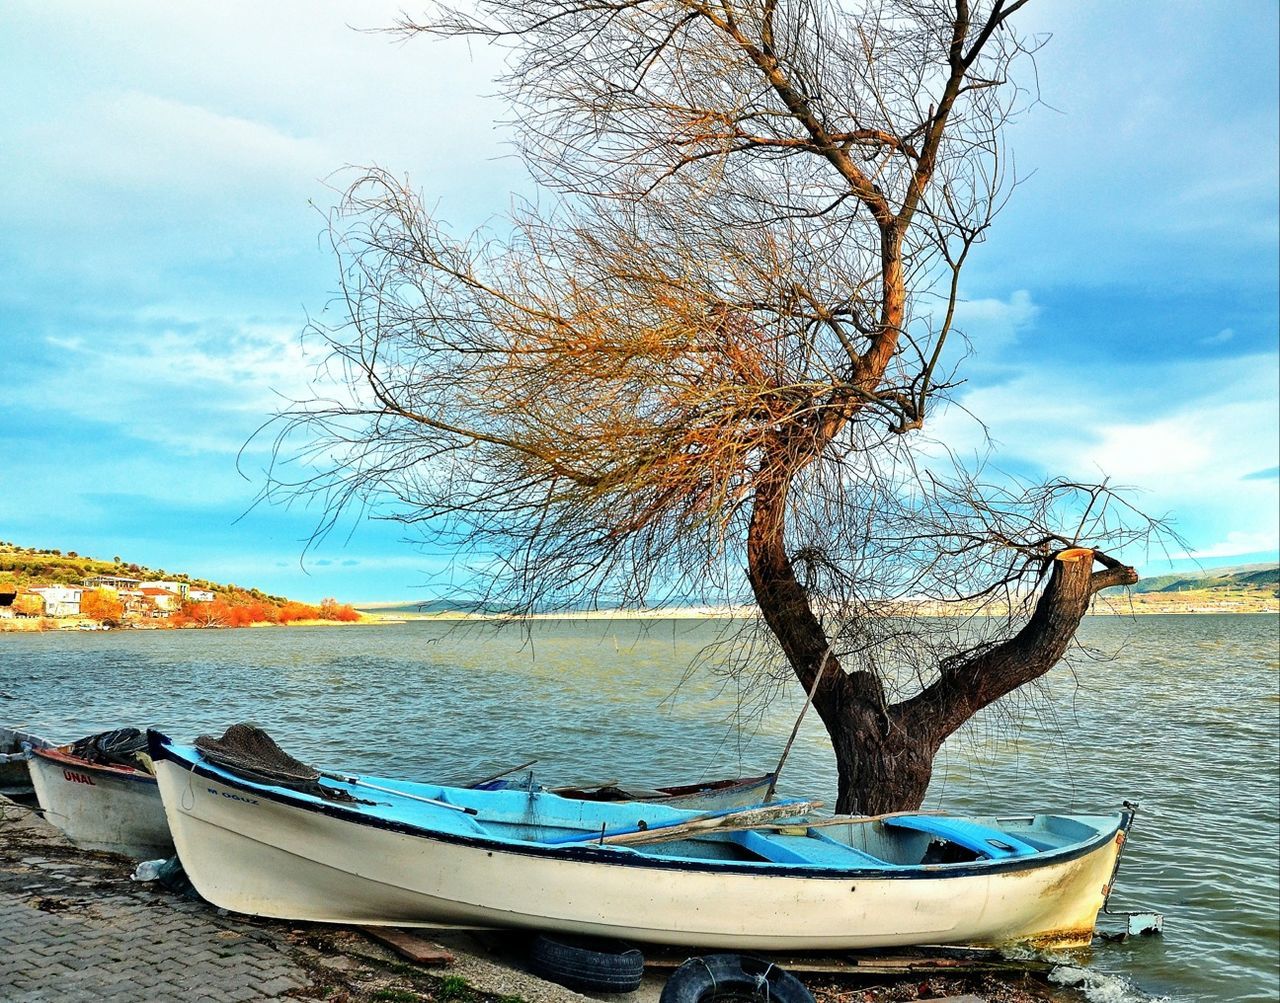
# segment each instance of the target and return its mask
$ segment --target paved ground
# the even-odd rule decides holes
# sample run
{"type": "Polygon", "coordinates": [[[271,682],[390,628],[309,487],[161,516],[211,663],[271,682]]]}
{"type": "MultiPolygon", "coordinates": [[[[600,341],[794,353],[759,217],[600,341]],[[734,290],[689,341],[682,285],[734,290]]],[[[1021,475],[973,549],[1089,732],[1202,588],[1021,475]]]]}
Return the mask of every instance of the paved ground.
{"type": "Polygon", "coordinates": [[[70,845],[61,833],[21,806],[0,798],[0,999],[6,1003],[130,1000],[135,1001],[308,999],[333,1001],[434,999],[462,1003],[517,997],[530,1003],[588,1003],[586,998],[530,975],[482,951],[466,952],[466,942],[455,937],[449,945],[458,963],[432,974],[402,963],[394,954],[353,930],[239,917],[149,884],[130,880],[135,862],[115,855],[82,851],[70,845]]]}
{"type": "Polygon", "coordinates": [[[0,805],[0,998],[31,1001],[154,999],[158,1000],[207,999],[234,1001],[271,998],[311,985],[311,975],[279,943],[275,932],[256,928],[192,901],[129,880],[131,862],[109,854],[85,853],[71,848],[59,834],[22,807],[5,802],[0,805]]]}

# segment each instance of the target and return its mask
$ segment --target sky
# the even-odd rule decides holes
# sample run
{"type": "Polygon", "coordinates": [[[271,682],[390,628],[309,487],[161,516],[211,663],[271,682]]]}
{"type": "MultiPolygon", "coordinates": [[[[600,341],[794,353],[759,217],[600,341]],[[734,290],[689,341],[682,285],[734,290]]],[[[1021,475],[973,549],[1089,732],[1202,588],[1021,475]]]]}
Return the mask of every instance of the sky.
{"type": "MultiPolygon", "coordinates": [[[[408,177],[445,220],[465,231],[501,216],[529,180],[511,154],[492,80],[501,64],[486,48],[379,34],[405,4],[222,0],[218,5],[130,0],[99,4],[8,0],[0,4],[0,540],[129,561],[315,601],[327,595],[354,602],[419,599],[447,557],[417,551],[394,523],[356,516],[308,551],[317,512],[255,504],[270,441],[250,437],[284,401],[303,392],[315,362],[299,338],[307,316],[325,309],[337,277],[322,231],[342,168],[374,164],[408,177]]],[[[1271,0],[1232,3],[1046,0],[1028,6],[1023,26],[1050,36],[1037,61],[1040,102],[1008,131],[1022,183],[964,275],[962,319],[975,347],[956,408],[938,418],[932,432],[960,449],[979,444],[970,411],[985,421],[1004,469],[1129,484],[1148,513],[1170,516],[1188,548],[1130,556],[1145,574],[1275,560],[1280,543],[1280,343],[1280,214],[1277,5],[1271,0]]]]}

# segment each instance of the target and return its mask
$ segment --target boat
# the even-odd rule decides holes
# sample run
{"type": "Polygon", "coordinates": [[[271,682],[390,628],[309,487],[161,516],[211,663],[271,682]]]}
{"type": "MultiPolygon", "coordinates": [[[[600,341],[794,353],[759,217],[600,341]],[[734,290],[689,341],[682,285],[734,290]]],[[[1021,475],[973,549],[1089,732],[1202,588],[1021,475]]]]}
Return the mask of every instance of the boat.
{"type": "Polygon", "coordinates": [[[178,856],[197,891],[214,905],[241,913],[293,920],[361,925],[537,929],[662,944],[741,950],[838,950],[926,944],[1076,946],[1087,944],[1115,873],[1132,812],[1092,815],[1037,814],[1013,818],[975,818],[914,813],[874,817],[798,817],[810,804],[765,806],[774,816],[767,826],[757,824],[758,809],[698,813],[660,804],[586,802],[535,789],[486,791],[319,772],[289,759],[295,770],[225,754],[225,745],[202,738],[189,747],[151,731],[148,744],[178,856]]]}
{"type": "Polygon", "coordinates": [[[31,733],[14,728],[0,727],[0,796],[23,802],[33,800],[34,792],[27,763],[28,757],[27,748],[49,747],[50,742],[31,733]]]}
{"type": "Polygon", "coordinates": [[[72,843],[82,848],[120,853],[140,859],[154,859],[173,855],[174,850],[156,780],[145,752],[145,736],[137,729],[118,729],[55,747],[33,748],[28,765],[38,802],[45,819],[62,830],[72,843]]]}
{"type": "MultiPolygon", "coordinates": [[[[548,792],[569,799],[597,802],[646,802],[704,811],[753,805],[768,800],[776,778],[775,773],[737,778],[726,778],[690,784],[651,788],[612,781],[604,783],[583,783],[545,788],[548,792]]],[[[527,790],[528,782],[505,779],[474,785],[479,790],[527,790]]]]}

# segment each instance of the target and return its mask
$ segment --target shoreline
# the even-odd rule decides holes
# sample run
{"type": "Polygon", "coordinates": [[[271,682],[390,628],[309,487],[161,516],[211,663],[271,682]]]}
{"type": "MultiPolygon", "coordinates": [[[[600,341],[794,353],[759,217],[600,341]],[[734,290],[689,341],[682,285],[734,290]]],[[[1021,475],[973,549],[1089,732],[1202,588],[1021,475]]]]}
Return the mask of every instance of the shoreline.
{"type": "MultiPolygon", "coordinates": [[[[394,613],[359,607],[360,619],[351,621],[315,619],[299,620],[286,623],[257,622],[241,626],[218,625],[198,626],[190,625],[178,626],[153,622],[108,627],[87,619],[15,618],[0,619],[0,632],[24,633],[125,631],[224,630],[308,627],[368,627],[420,622],[475,623],[508,623],[554,621],[626,621],[759,619],[760,613],[753,607],[664,607],[648,609],[566,611],[525,615],[452,611],[417,613],[397,609],[394,613]]],[[[1162,594],[1160,599],[1144,599],[1144,593],[1126,597],[1104,597],[1095,601],[1086,616],[1097,617],[1170,615],[1181,616],[1212,615],[1280,615],[1280,599],[1247,598],[1227,600],[1210,600],[1180,592],[1178,600],[1162,594]]],[[[941,618],[1006,615],[1004,610],[979,611],[927,603],[904,607],[901,614],[941,618]]]]}

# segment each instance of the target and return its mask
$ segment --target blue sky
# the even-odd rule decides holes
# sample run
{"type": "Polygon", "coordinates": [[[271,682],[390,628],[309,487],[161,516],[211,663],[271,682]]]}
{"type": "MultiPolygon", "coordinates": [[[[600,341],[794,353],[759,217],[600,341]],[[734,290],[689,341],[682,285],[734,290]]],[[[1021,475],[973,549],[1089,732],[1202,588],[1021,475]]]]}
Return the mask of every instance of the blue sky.
{"type": "MultiPolygon", "coordinates": [[[[321,310],[334,286],[334,266],[320,239],[332,173],[348,164],[376,164],[408,176],[455,226],[469,229],[505,211],[512,190],[528,190],[521,167],[508,157],[490,82],[497,63],[487,51],[355,31],[388,24],[403,4],[225,0],[215,6],[133,1],[108,5],[6,0],[0,21],[0,539],[129,560],[314,600],[330,594],[350,602],[413,597],[444,557],[413,551],[392,524],[353,519],[300,563],[314,514],[252,505],[264,451],[253,445],[237,466],[237,451],[282,398],[301,392],[312,365],[298,339],[307,312],[321,310]]],[[[1170,514],[1204,566],[1275,559],[1278,543],[1278,276],[1277,5],[1273,2],[1056,2],[1033,3],[1024,23],[1053,36],[1038,60],[1042,105],[1018,122],[1008,136],[1024,181],[966,274],[964,320],[975,347],[960,401],[985,421],[1008,470],[1097,478],[1099,471],[1138,489],[1148,511],[1170,514]]],[[[977,443],[977,428],[956,409],[934,424],[934,433],[959,446],[977,443]]],[[[1134,555],[1151,574],[1171,569],[1166,561],[1134,555]]]]}

